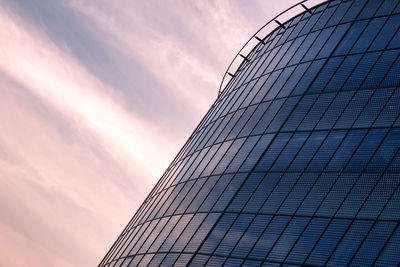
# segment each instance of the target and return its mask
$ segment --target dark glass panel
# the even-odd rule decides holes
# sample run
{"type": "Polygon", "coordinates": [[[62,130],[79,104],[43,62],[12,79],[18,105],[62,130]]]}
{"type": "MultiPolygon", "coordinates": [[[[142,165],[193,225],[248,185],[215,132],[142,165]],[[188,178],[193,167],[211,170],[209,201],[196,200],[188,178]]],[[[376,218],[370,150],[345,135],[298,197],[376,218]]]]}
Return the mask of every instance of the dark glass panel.
{"type": "Polygon", "coordinates": [[[289,221],[289,217],[285,216],[275,216],[270,222],[264,232],[260,237],[255,245],[251,251],[249,257],[262,260],[266,257],[275,242],[279,237],[285,226],[289,221]]]}
{"type": "Polygon", "coordinates": [[[254,148],[244,162],[240,169],[241,172],[246,172],[252,170],[253,168],[259,160],[261,156],[264,152],[267,147],[268,149],[269,144],[272,140],[275,135],[273,134],[267,134],[262,136],[254,148]]]}
{"type": "Polygon", "coordinates": [[[254,128],[258,123],[260,119],[268,108],[271,103],[271,102],[267,101],[269,102],[264,102],[259,104],[254,112],[248,120],[246,124],[245,124],[238,137],[244,137],[250,135],[250,134],[254,128]]]}
{"type": "Polygon", "coordinates": [[[375,53],[370,53],[364,54],[364,55],[361,60],[355,68],[350,74],[351,74],[347,80],[343,87],[343,90],[354,90],[359,88],[371,69],[371,65],[372,67],[381,54],[381,52],[373,52],[375,53]]]}
{"type": "Polygon", "coordinates": [[[391,161],[393,157],[399,149],[400,145],[400,129],[396,128],[392,128],[388,134],[382,144],[380,144],[379,148],[369,163],[366,169],[367,171],[376,172],[385,170],[391,161]]]}
{"type": "Polygon", "coordinates": [[[359,117],[355,122],[353,127],[367,128],[372,126],[380,112],[385,105],[389,98],[391,97],[393,90],[392,88],[386,88],[384,89],[379,89],[375,92],[362,112],[359,117]]]}
{"type": "Polygon", "coordinates": [[[342,63],[335,73],[334,75],[327,85],[325,89],[325,92],[333,92],[341,90],[343,86],[349,77],[352,73],[354,68],[356,67],[360,60],[362,56],[360,55],[350,55],[346,57],[345,57],[342,63]]]}
{"type": "MultiPolygon", "coordinates": [[[[305,199],[296,205],[301,205],[297,210],[296,214],[303,215],[307,215],[312,216],[316,211],[320,205],[325,199],[330,190],[330,189],[335,182],[338,176],[338,173],[324,173],[320,174],[317,174],[316,180],[307,193],[305,199]]],[[[309,174],[305,173],[304,175],[308,178],[313,178],[316,174],[309,174]]]]}
{"type": "MultiPolygon", "coordinates": [[[[355,21],[354,23],[347,32],[346,34],[336,49],[333,55],[343,55],[348,53],[353,46],[356,41],[358,40],[364,29],[367,25],[369,21],[362,20],[364,21],[355,21]]],[[[360,2],[361,1],[355,1],[356,4],[360,2]]]]}
{"type": "Polygon", "coordinates": [[[375,259],[378,253],[382,248],[389,237],[394,228],[397,223],[389,222],[376,222],[376,223],[369,234],[365,240],[362,244],[354,258],[353,257],[352,262],[362,265],[367,266],[371,266],[375,259]]]}
{"type": "Polygon", "coordinates": [[[319,93],[323,91],[326,86],[328,80],[329,81],[332,77],[332,76],[336,74],[341,63],[344,58],[342,57],[333,57],[328,60],[326,64],[319,73],[318,75],[310,87],[307,92],[310,93],[319,93]]]}
{"type": "Polygon", "coordinates": [[[212,256],[207,263],[207,266],[213,266],[217,267],[222,266],[226,258],[225,257],[213,256],[212,256]]]}
{"type": "Polygon", "coordinates": [[[330,219],[313,218],[306,227],[304,231],[300,235],[291,249],[287,258],[287,261],[299,264],[302,264],[313,247],[318,240],[329,220],[330,219]]]}
{"type": "Polygon", "coordinates": [[[373,90],[362,90],[356,92],[351,101],[346,107],[346,108],[342,113],[336,122],[334,126],[334,128],[338,129],[343,128],[350,128],[353,124],[354,122],[357,118],[359,114],[363,109],[368,102],[369,99],[373,93],[373,90]]]}
{"type": "Polygon", "coordinates": [[[278,69],[283,68],[287,69],[287,65],[289,61],[296,53],[299,47],[302,43],[306,36],[302,36],[297,38],[292,42],[292,43],[290,47],[287,51],[283,56],[279,62],[276,68],[278,69]]]}
{"type": "Polygon", "coordinates": [[[176,224],[173,229],[169,234],[162,245],[159,250],[161,252],[168,252],[183,231],[186,226],[192,218],[194,214],[185,214],[180,217],[180,219],[176,224]]]}
{"type": "Polygon", "coordinates": [[[248,212],[258,212],[275,187],[282,175],[281,173],[268,173],[263,179],[244,208],[243,211],[248,212]]]}
{"type": "Polygon", "coordinates": [[[314,26],[312,29],[312,31],[318,30],[324,27],[327,23],[327,22],[330,18],[336,9],[338,7],[336,6],[328,8],[327,8],[323,13],[316,24],[314,26]]]}
{"type": "Polygon", "coordinates": [[[346,167],[346,171],[362,171],[366,166],[370,159],[374,154],[378,146],[379,146],[387,131],[386,129],[371,129],[368,133],[361,144],[356,151],[346,167]]]}
{"type": "Polygon", "coordinates": [[[294,69],[294,65],[293,67],[285,68],[270,90],[263,100],[263,101],[270,100],[274,99],[291,74],[294,69]]]}
{"type": "Polygon", "coordinates": [[[384,0],[383,3],[375,15],[377,16],[388,15],[392,13],[396,6],[397,5],[398,7],[398,0],[384,0]]]}
{"type": "Polygon", "coordinates": [[[228,256],[247,228],[252,221],[254,217],[254,215],[245,214],[241,214],[236,220],[223,239],[219,245],[215,252],[215,254],[228,256]]]}
{"type": "Polygon", "coordinates": [[[247,178],[248,174],[247,173],[243,174],[237,173],[230,183],[226,188],[224,188],[223,192],[218,200],[215,204],[213,208],[213,211],[223,211],[236,193],[241,185],[242,185],[244,179],[247,178]]]}
{"type": "Polygon", "coordinates": [[[358,53],[366,51],[375,37],[378,33],[385,22],[387,18],[383,17],[385,18],[376,18],[371,20],[353,47],[351,51],[351,53],[358,53]]]}
{"type": "Polygon", "coordinates": [[[269,213],[273,213],[277,211],[281,204],[285,199],[285,198],[290,191],[293,186],[296,182],[299,179],[300,175],[299,173],[285,173],[280,179],[278,184],[275,187],[273,191],[269,195],[261,209],[261,212],[269,213]]]}
{"type": "Polygon", "coordinates": [[[272,102],[267,110],[261,118],[254,129],[251,134],[255,135],[256,134],[260,134],[264,133],[265,129],[268,127],[270,122],[271,122],[275,115],[279,110],[281,106],[284,102],[286,100],[282,99],[277,99],[272,102]]]}
{"type": "Polygon", "coordinates": [[[294,217],[289,223],[286,228],[277,241],[274,245],[273,249],[270,252],[267,258],[267,260],[277,261],[282,262],[295,242],[306,226],[310,218],[294,217]]]}
{"type": "Polygon", "coordinates": [[[329,226],[321,237],[309,256],[305,264],[316,265],[322,266],[327,260],[344,233],[349,225],[351,221],[349,220],[334,219],[334,220],[330,222],[329,226]]]}
{"type": "Polygon", "coordinates": [[[267,133],[273,133],[278,131],[281,127],[285,120],[299,101],[300,97],[296,96],[294,97],[287,98],[285,102],[273,119],[268,127],[265,131],[267,133]]]}
{"type": "Polygon", "coordinates": [[[299,126],[297,130],[313,130],[317,123],[318,123],[335,96],[335,94],[333,93],[324,93],[326,94],[321,94],[318,98],[314,103],[314,104],[299,126]]]}
{"type": "Polygon", "coordinates": [[[382,0],[376,1],[378,0],[369,0],[365,6],[363,8],[358,17],[358,19],[362,19],[369,18],[373,17],[373,16],[380,7],[382,5],[383,1],[382,0]]]}
{"type": "Polygon", "coordinates": [[[293,159],[299,151],[309,134],[308,132],[299,132],[294,134],[285,148],[279,155],[271,169],[271,171],[280,171],[282,172],[286,170],[293,159]]]}
{"type": "MultiPolygon", "coordinates": [[[[218,146],[218,149],[215,153],[213,150],[214,145],[210,150],[213,155],[209,157],[206,155],[205,159],[201,164],[204,162],[207,164],[203,171],[199,175],[199,177],[209,176],[212,173],[216,166],[229,148],[233,142],[232,139],[231,141],[227,141],[218,146]]],[[[198,171],[196,171],[194,175],[195,179],[197,177],[196,172],[198,171]]]]}
{"type": "Polygon", "coordinates": [[[294,71],[290,77],[288,77],[288,79],[285,84],[281,89],[278,94],[278,97],[286,97],[291,94],[291,93],[300,79],[304,74],[308,68],[310,64],[309,61],[308,63],[304,63],[297,65],[294,71]]]}
{"type": "Polygon", "coordinates": [[[276,80],[279,76],[282,70],[277,70],[279,71],[272,72],[269,76],[265,83],[264,83],[262,87],[258,93],[253,100],[252,103],[258,103],[262,101],[268,93],[275,82],[276,80]]]}
{"type": "Polygon", "coordinates": [[[232,130],[229,134],[227,138],[228,139],[230,139],[237,138],[237,137],[239,133],[247,122],[254,112],[257,106],[249,106],[242,115],[240,119],[238,120],[236,124],[232,130]]]}
{"type": "Polygon", "coordinates": [[[229,213],[225,213],[227,214],[223,214],[221,218],[216,225],[212,230],[205,241],[202,245],[199,251],[200,253],[209,254],[213,253],[216,248],[221,241],[227,231],[234,221],[236,219],[237,215],[229,213]]]}
{"type": "MultiPolygon", "coordinates": [[[[192,237],[195,232],[203,221],[207,214],[203,213],[199,213],[194,215],[189,223],[175,243],[171,250],[179,252],[182,251],[192,237]]],[[[166,230],[168,233],[172,230],[168,229],[166,230]]]]}
{"type": "Polygon", "coordinates": [[[282,128],[283,131],[292,131],[296,129],[303,119],[304,117],[312,106],[318,96],[316,95],[305,95],[299,102],[295,109],[287,119],[286,122],[282,128]]]}
{"type": "Polygon", "coordinates": [[[272,142],[269,147],[268,149],[258,163],[255,169],[257,171],[268,171],[277,157],[284,147],[289,139],[290,139],[291,135],[290,133],[281,133],[276,136],[276,137],[272,142]]]}
{"type": "Polygon", "coordinates": [[[397,224],[397,227],[395,233],[391,236],[389,241],[382,250],[381,254],[378,257],[375,263],[375,266],[397,266],[400,261],[400,255],[398,252],[399,245],[400,241],[400,229],[397,224]]]}
{"type": "Polygon", "coordinates": [[[236,257],[240,257],[244,258],[250,251],[252,247],[260,236],[263,231],[268,224],[269,224],[271,217],[272,216],[266,215],[257,215],[239,241],[232,253],[232,256],[236,257]]]}
{"type": "Polygon", "coordinates": [[[292,163],[289,168],[290,171],[301,171],[305,170],[306,167],[317,150],[326,137],[327,133],[326,131],[320,131],[318,132],[313,132],[309,137],[302,148],[301,149],[292,163]]]}
{"type": "Polygon", "coordinates": [[[315,32],[308,34],[305,39],[300,46],[289,62],[288,66],[289,65],[298,64],[301,60],[305,54],[306,54],[310,47],[318,36],[318,32],[315,32]]]}
{"type": "Polygon", "coordinates": [[[357,180],[360,174],[356,173],[341,173],[325,197],[321,205],[320,205],[316,214],[320,216],[327,216],[331,217],[335,214],[348,193],[353,185],[357,180]]]}
{"type": "Polygon", "coordinates": [[[237,172],[242,165],[244,161],[245,161],[249,154],[257,143],[260,138],[260,136],[253,136],[248,138],[240,149],[235,155],[233,159],[226,170],[227,173],[236,172],[237,172]]]}
{"type": "Polygon", "coordinates": [[[378,60],[371,70],[369,74],[365,80],[362,86],[362,87],[367,88],[378,88],[383,79],[386,75],[386,74],[400,54],[400,50],[394,50],[390,51],[385,51],[382,55],[378,60]]]}
{"type": "Polygon", "coordinates": [[[323,47],[328,39],[332,33],[334,29],[333,27],[329,27],[331,28],[324,29],[320,32],[318,36],[312,45],[307,53],[303,58],[302,61],[307,61],[315,59],[316,55],[320,52],[321,47],[323,47]]]}
{"type": "Polygon", "coordinates": [[[315,155],[310,163],[307,168],[307,171],[322,171],[325,167],[325,165],[329,162],[331,157],[335,152],[337,148],[342,141],[345,136],[346,131],[332,131],[324,141],[324,142],[321,147],[315,155]]]}
{"type": "Polygon", "coordinates": [[[360,12],[365,5],[367,1],[368,0],[361,0],[359,1],[352,1],[352,5],[351,6],[341,21],[342,23],[344,22],[348,22],[354,20],[360,12]]]}
{"type": "Polygon", "coordinates": [[[202,242],[216,222],[220,215],[219,213],[210,213],[202,223],[201,225],[196,231],[192,238],[189,242],[184,250],[184,252],[196,252],[196,251],[202,242]]]}
{"type": "Polygon", "coordinates": [[[389,43],[395,33],[394,29],[398,29],[400,25],[400,15],[396,15],[391,17],[390,17],[374,41],[371,45],[368,50],[370,51],[373,50],[380,50],[385,48],[389,43]]]}
{"type": "Polygon", "coordinates": [[[398,174],[381,174],[381,177],[379,177],[379,181],[375,187],[374,187],[372,192],[364,202],[360,211],[357,215],[358,218],[369,218],[376,219],[382,211],[386,204],[388,202],[396,188],[400,185],[400,178],[398,174]]]}
{"type": "Polygon", "coordinates": [[[335,250],[330,257],[328,264],[330,266],[344,266],[348,264],[351,258],[352,258],[358,247],[374,223],[370,221],[354,221],[350,226],[348,231],[345,234],[340,242],[337,246],[335,250]]]}
{"type": "Polygon", "coordinates": [[[212,207],[218,199],[223,191],[227,187],[231,180],[233,176],[234,175],[222,175],[218,180],[216,184],[209,193],[205,199],[199,210],[200,211],[210,211],[212,207]]]}
{"type": "Polygon", "coordinates": [[[334,154],[326,168],[327,171],[331,171],[340,172],[346,165],[363,138],[367,131],[365,130],[354,130],[349,132],[343,141],[335,154],[334,154]]]}
{"type": "MultiPolygon", "coordinates": [[[[295,184],[291,189],[289,193],[281,204],[278,211],[279,213],[290,214],[295,213],[299,206],[305,199],[310,189],[319,177],[318,173],[303,173],[299,179],[297,180],[295,184]]],[[[317,202],[317,199],[313,199],[313,201],[317,202]]],[[[310,198],[312,198],[310,194],[310,198]]]]}
{"type": "Polygon", "coordinates": [[[326,27],[327,27],[338,24],[345,14],[351,5],[353,3],[349,1],[348,2],[344,2],[339,5],[336,9],[334,13],[328,21],[326,25],[326,27]]]}
{"type": "Polygon", "coordinates": [[[247,202],[250,197],[255,198],[251,196],[253,196],[254,192],[264,176],[264,174],[262,173],[251,173],[247,178],[245,182],[241,187],[239,191],[235,196],[232,202],[229,206],[227,210],[228,211],[240,211],[247,202]]]}

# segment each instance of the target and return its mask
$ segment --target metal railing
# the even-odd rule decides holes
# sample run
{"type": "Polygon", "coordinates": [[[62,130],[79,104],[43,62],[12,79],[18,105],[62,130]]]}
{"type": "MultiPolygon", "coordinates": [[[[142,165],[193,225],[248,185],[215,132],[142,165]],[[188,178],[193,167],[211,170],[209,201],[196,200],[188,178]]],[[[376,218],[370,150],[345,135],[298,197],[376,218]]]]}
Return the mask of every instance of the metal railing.
{"type": "Polygon", "coordinates": [[[218,96],[219,97],[224,89],[234,77],[237,71],[243,62],[247,60],[247,56],[243,54],[249,55],[254,48],[260,43],[263,43],[263,40],[278,27],[283,27],[286,22],[294,17],[303,13],[303,12],[307,12],[311,13],[311,9],[315,7],[314,6],[330,1],[322,0],[303,0],[288,8],[273,18],[265,24],[251,36],[248,40],[238,52],[233,59],[229,65],[223,76],[222,80],[219,87],[218,96]],[[228,82],[224,82],[228,74],[231,78],[228,82]],[[312,8],[308,8],[304,3],[310,4],[313,6],[312,8]],[[230,70],[234,69],[234,71],[230,70]]]}

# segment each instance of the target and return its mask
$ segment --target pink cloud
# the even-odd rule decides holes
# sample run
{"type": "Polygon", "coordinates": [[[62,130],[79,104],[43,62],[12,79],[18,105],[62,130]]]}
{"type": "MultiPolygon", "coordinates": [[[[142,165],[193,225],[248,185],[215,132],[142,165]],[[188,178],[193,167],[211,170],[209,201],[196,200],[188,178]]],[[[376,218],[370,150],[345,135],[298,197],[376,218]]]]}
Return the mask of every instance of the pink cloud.
{"type": "MultiPolygon", "coordinates": [[[[253,17],[249,18],[241,2],[221,1],[211,3],[182,1],[166,2],[162,8],[155,2],[139,1],[135,3],[116,1],[89,2],[75,0],[49,4],[45,1],[36,3],[25,11],[14,1],[6,2],[0,11],[0,120],[2,129],[0,133],[0,229],[1,266],[93,266],[99,262],[184,142],[216,97],[220,80],[231,58],[250,35],[270,17],[270,4],[259,0],[253,17]],[[104,63],[103,52],[113,56],[110,65],[104,63]],[[67,12],[81,19],[76,25],[68,18],[67,12]],[[53,37],[51,30],[63,30],[64,36],[53,37]],[[146,80],[131,69],[137,69],[146,74],[146,80]],[[78,53],[73,46],[85,48],[80,50],[93,53],[78,53]],[[108,80],[104,73],[116,78],[112,83],[108,80]],[[145,115],[155,109],[153,116],[145,115]],[[88,35],[87,39],[77,38],[88,35]]],[[[284,9],[283,5],[274,5],[273,13],[284,9]]]]}

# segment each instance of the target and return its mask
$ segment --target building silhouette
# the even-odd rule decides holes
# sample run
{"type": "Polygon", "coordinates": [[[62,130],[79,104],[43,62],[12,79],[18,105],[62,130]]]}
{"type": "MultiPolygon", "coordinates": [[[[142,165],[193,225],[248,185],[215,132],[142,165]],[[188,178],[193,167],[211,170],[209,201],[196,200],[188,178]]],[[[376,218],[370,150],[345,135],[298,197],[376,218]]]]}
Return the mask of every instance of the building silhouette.
{"type": "Polygon", "coordinates": [[[325,2],[281,23],[251,50],[201,122],[102,261],[99,266],[204,266],[325,266],[397,266],[400,261],[400,61],[400,2],[396,0],[364,0],[342,1],[337,0],[325,2]]]}

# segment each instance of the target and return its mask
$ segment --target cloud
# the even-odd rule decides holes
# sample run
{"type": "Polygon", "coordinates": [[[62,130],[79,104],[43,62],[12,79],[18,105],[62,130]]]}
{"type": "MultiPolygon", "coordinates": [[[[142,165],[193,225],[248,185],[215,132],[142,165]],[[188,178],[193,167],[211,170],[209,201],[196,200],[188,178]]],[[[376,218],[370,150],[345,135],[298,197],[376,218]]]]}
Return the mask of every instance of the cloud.
{"type": "Polygon", "coordinates": [[[254,31],[264,22],[265,1],[257,2],[257,10],[251,10],[240,1],[111,1],[101,0],[93,2],[75,0],[26,2],[9,0],[2,3],[0,14],[0,117],[2,128],[0,135],[0,210],[2,215],[0,222],[0,246],[3,252],[0,256],[0,266],[92,266],[99,262],[140,204],[216,97],[220,80],[234,54],[254,31]]]}
{"type": "Polygon", "coordinates": [[[120,229],[125,222],[119,221],[122,216],[126,222],[130,215],[119,212],[130,210],[139,204],[145,192],[150,190],[150,186],[166,167],[171,153],[157,148],[158,137],[151,130],[157,126],[143,120],[119,106],[117,98],[103,93],[108,91],[100,81],[88,73],[67,54],[56,47],[40,32],[12,19],[2,11],[0,18],[2,29],[0,36],[0,64],[2,92],[1,117],[3,130],[0,135],[2,154],[0,168],[2,180],[2,221],[16,232],[35,241],[37,246],[56,255],[51,258],[56,258],[74,265],[90,265],[97,261],[115,236],[108,235],[109,244],[104,233],[111,233],[113,227],[120,229]],[[149,133],[143,133],[143,129],[147,129],[149,133]],[[98,242],[103,237],[105,242],[98,242]],[[111,198],[113,203],[107,202],[111,198]]]}
{"type": "MultiPolygon", "coordinates": [[[[0,118],[3,130],[0,134],[0,181],[2,185],[0,195],[1,224],[6,224],[15,232],[30,240],[29,244],[33,245],[54,255],[49,259],[52,264],[41,264],[37,266],[58,266],[58,261],[66,261],[75,266],[91,265],[99,259],[101,251],[106,249],[106,245],[98,240],[103,239],[111,243],[115,237],[109,234],[113,231],[118,232],[125,223],[121,219],[128,220],[131,214],[124,214],[139,204],[144,193],[150,189],[152,181],[144,179],[137,173],[126,169],[106,151],[96,139],[78,125],[67,125],[73,122],[33,95],[28,91],[3,76],[0,80],[2,87],[2,101],[0,109],[0,118]],[[137,179],[130,179],[133,175],[137,179]]],[[[13,244],[12,240],[3,240],[15,235],[2,236],[0,244],[13,244]]],[[[22,266],[3,263],[6,266],[22,266]]],[[[11,246],[9,252],[14,252],[11,246]]],[[[1,254],[9,257],[8,253],[1,254]]],[[[2,255],[0,262],[4,260],[2,255]]]]}
{"type": "MultiPolygon", "coordinates": [[[[163,154],[159,152],[154,142],[158,136],[151,136],[152,131],[144,133],[143,130],[157,127],[142,120],[133,113],[129,113],[118,105],[118,100],[113,96],[104,92],[111,92],[95,77],[88,73],[72,58],[46,40],[47,39],[34,29],[25,30],[4,14],[0,14],[0,20],[4,29],[0,34],[0,45],[6,53],[0,53],[0,68],[5,73],[22,84],[43,100],[49,103],[62,112],[73,119],[90,128],[111,150],[116,147],[112,152],[116,154],[122,151],[121,159],[128,156],[128,161],[132,159],[140,163],[142,167],[153,175],[160,175],[167,159],[163,158],[163,154]],[[7,51],[6,47],[11,45],[13,49],[7,51]],[[164,163],[160,168],[159,162],[164,163]]],[[[29,28],[25,24],[23,28],[29,28]]]]}

